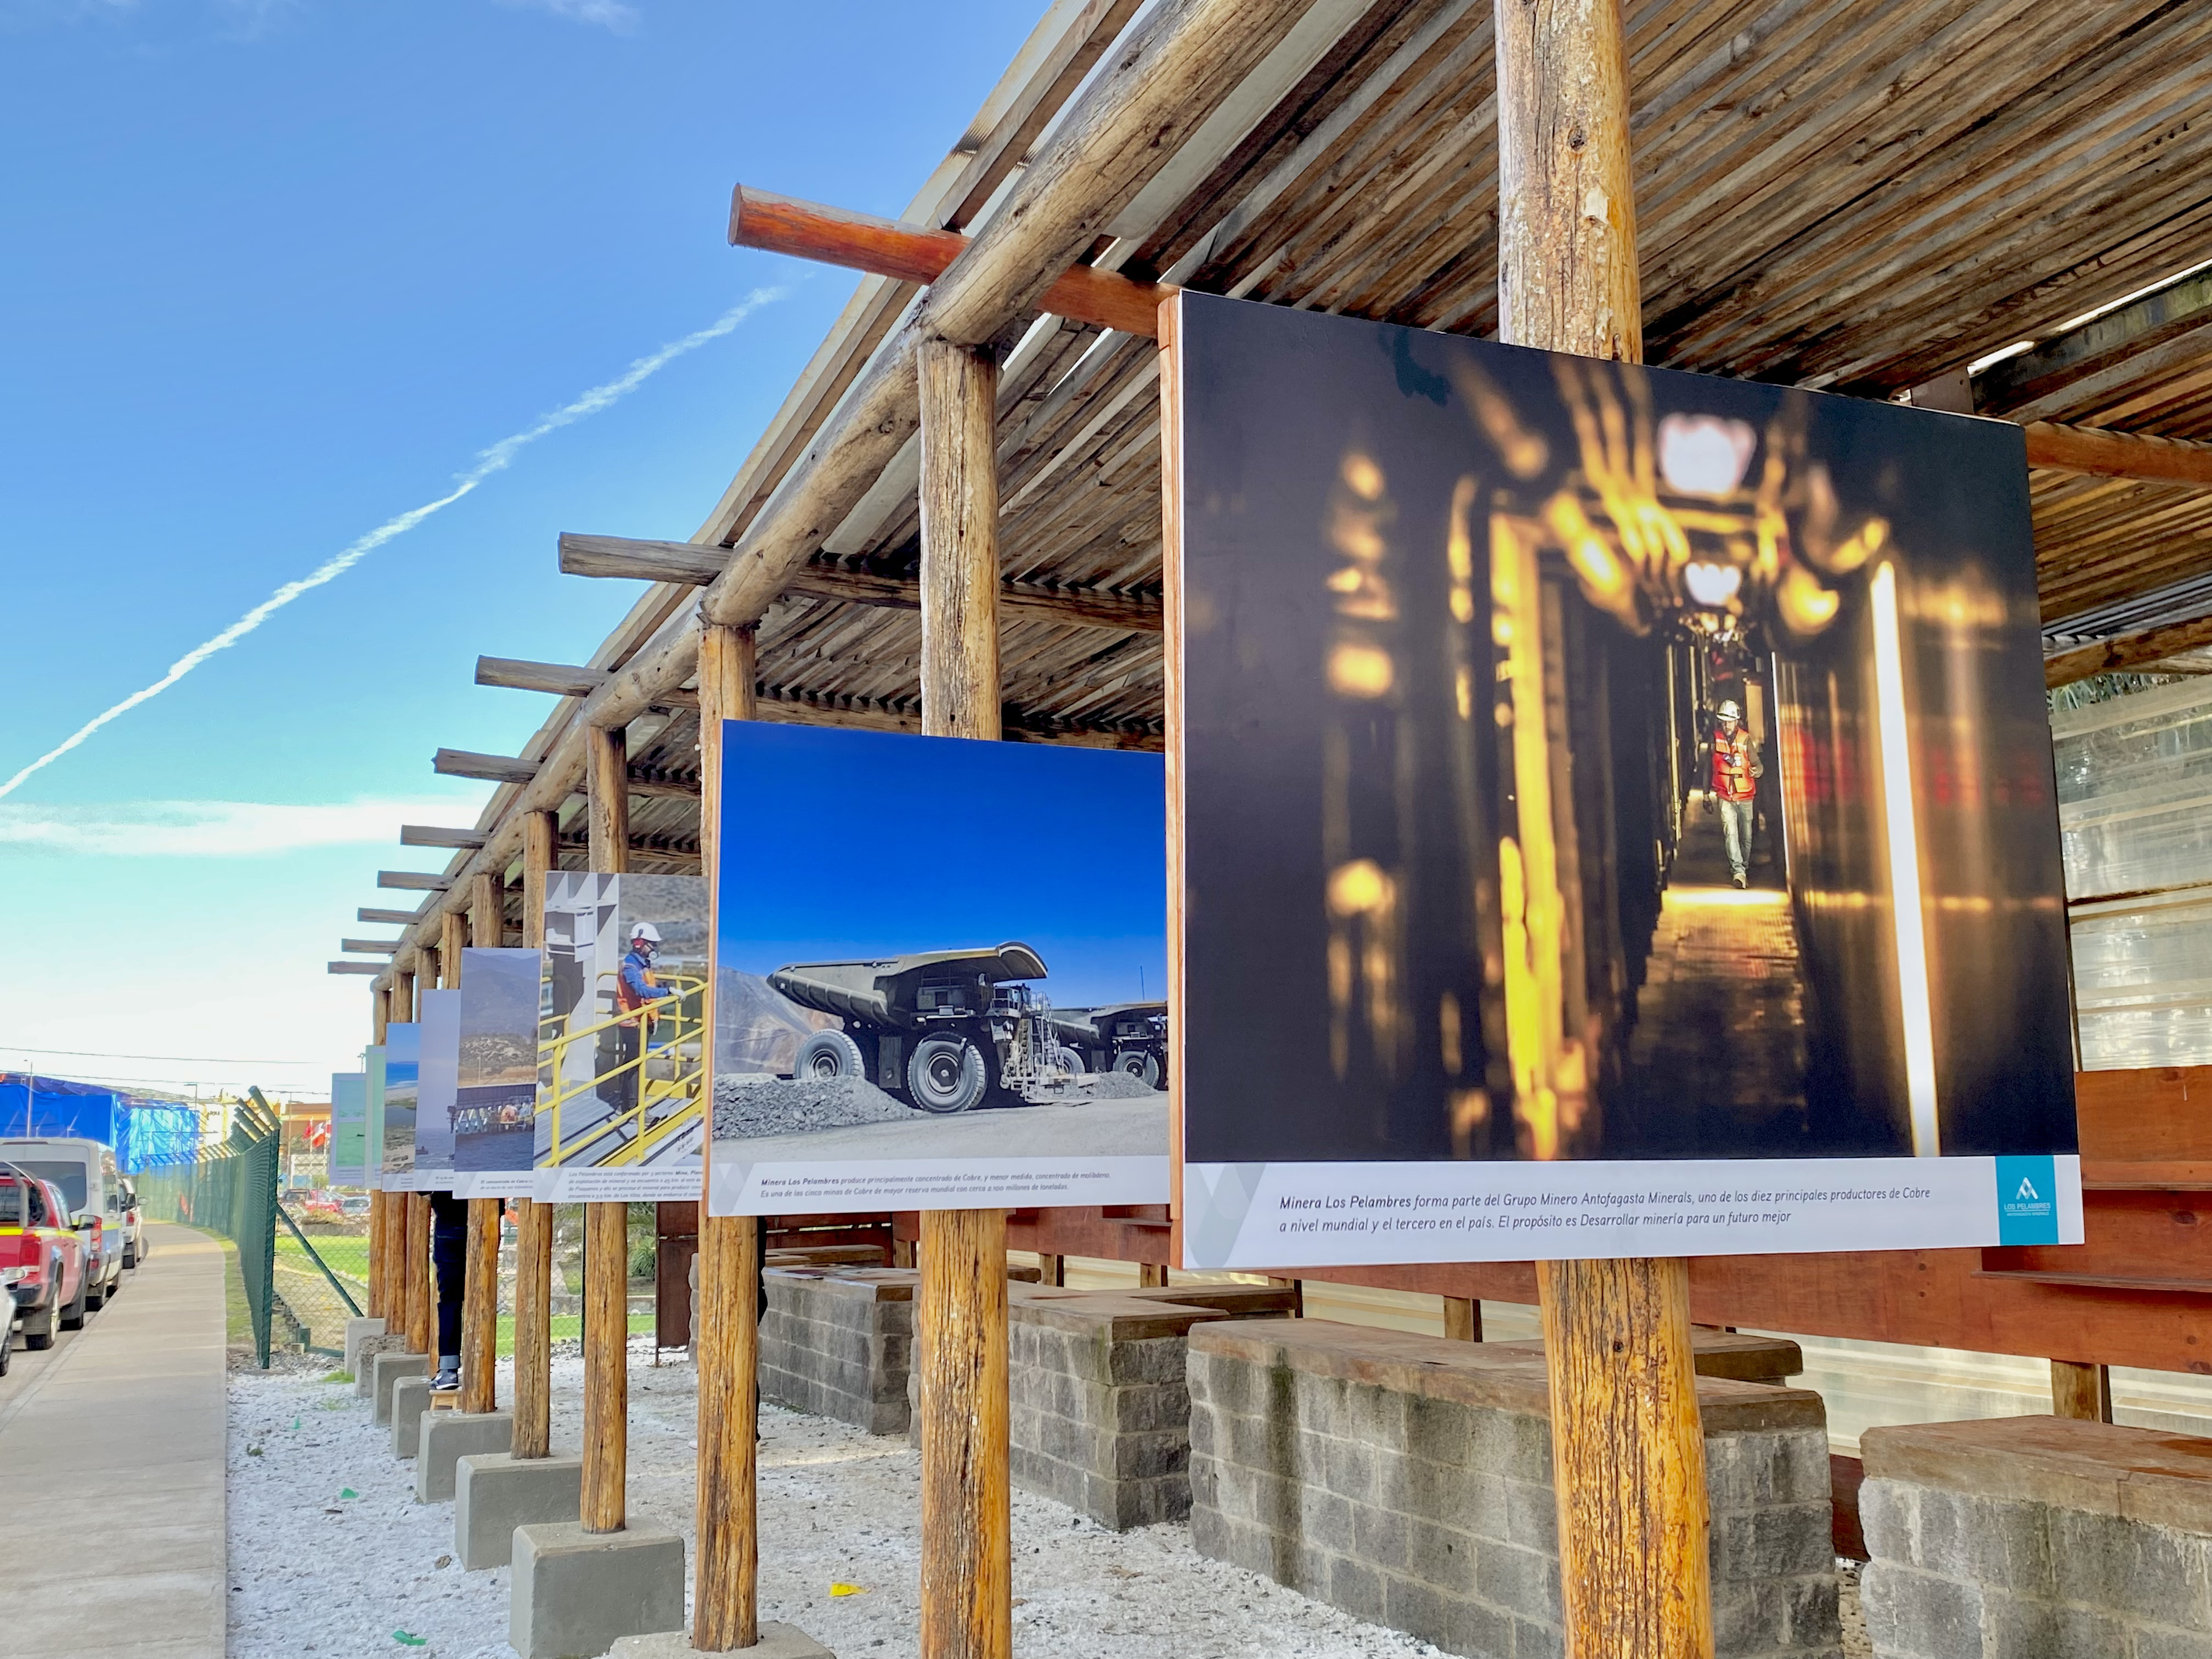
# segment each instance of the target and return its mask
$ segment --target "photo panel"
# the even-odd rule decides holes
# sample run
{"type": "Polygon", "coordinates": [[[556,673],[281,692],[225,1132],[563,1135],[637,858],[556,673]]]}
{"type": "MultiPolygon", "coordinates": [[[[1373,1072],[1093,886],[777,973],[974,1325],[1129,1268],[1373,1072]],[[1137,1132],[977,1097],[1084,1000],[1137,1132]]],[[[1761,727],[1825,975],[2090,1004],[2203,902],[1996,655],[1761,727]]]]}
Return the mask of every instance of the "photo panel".
{"type": "Polygon", "coordinates": [[[1164,762],[1157,754],[730,721],[724,725],[715,992],[715,1079],[709,1212],[729,1215],[982,1206],[1161,1203],[1167,1198],[1168,1135],[1164,762]]]}
{"type": "Polygon", "coordinates": [[[706,1051],[705,997],[710,948],[706,882],[696,877],[566,872],[549,875],[540,988],[541,1026],[533,1136],[534,1194],[541,1202],[696,1200],[701,1186],[706,1051]]]}
{"type": "Polygon", "coordinates": [[[453,1191],[471,1198],[528,1197],[532,1195],[542,953],[536,949],[470,947],[462,951],[456,1091],[452,1115],[453,1191]]]}
{"type": "Polygon", "coordinates": [[[328,1146],[326,1184],[335,1187],[363,1185],[366,1176],[366,1130],[368,1099],[368,1073],[365,1072],[332,1073],[331,1083],[331,1128],[328,1146]]]}
{"type": "Polygon", "coordinates": [[[1168,368],[1170,452],[1177,473],[1182,967],[1176,1012],[1184,1063],[1181,1202],[1187,1266],[1213,1268],[2066,1242],[2080,1237],[2064,911],[2022,438],[2009,424],[1185,294],[1168,368]]]}
{"type": "Polygon", "coordinates": [[[390,1024],[386,1029],[381,1089],[377,1111],[379,1169],[384,1191],[412,1191],[422,1042],[420,1024],[410,1022],[390,1024]]]}
{"type": "Polygon", "coordinates": [[[414,1163],[410,1191],[452,1191],[454,1176],[453,1115],[457,1087],[462,991],[453,988],[426,991],[420,994],[418,1070],[414,1163]]]}

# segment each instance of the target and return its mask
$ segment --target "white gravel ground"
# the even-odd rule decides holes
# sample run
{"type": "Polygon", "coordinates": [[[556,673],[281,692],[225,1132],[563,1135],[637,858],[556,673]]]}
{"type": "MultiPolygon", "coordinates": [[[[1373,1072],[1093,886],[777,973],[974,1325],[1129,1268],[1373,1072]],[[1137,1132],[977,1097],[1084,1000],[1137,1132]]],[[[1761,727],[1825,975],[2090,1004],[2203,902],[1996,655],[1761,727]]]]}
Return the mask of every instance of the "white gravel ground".
{"type": "MultiPolygon", "coordinates": [[[[452,1504],[412,1502],[412,1464],[398,1462],[349,1386],[321,1382],[318,1373],[234,1374],[230,1383],[230,1659],[420,1653],[454,1659],[507,1659],[508,1572],[463,1573],[452,1560],[452,1504]]],[[[1016,1492],[1012,1506],[1015,1651],[1030,1659],[1347,1659],[1438,1654],[1430,1644],[1359,1622],[1254,1575],[1194,1556],[1182,1526],[1158,1526],[1117,1536],[1054,1502],[1016,1492]]],[[[919,1455],[902,1443],[770,1407],[764,1411],[761,1479],[763,1618],[797,1624],[845,1659],[911,1659],[916,1655],[919,1455]],[[833,1583],[860,1585],[862,1593],[833,1597],[833,1583]]],[[[651,1365],[649,1346],[633,1341],[629,1497],[632,1513],[692,1533],[695,1398],[689,1364],[651,1365]]],[[[556,1358],[553,1438],[557,1448],[578,1443],[580,1360],[556,1358]]]]}

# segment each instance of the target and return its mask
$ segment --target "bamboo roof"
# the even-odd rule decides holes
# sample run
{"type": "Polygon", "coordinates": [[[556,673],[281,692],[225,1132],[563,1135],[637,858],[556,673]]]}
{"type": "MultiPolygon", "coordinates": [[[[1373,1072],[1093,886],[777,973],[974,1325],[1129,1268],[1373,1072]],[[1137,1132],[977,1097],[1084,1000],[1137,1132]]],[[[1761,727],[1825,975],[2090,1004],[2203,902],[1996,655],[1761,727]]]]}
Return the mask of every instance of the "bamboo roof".
{"type": "MultiPolygon", "coordinates": [[[[2063,325],[2171,278],[2212,255],[2212,125],[2195,118],[2212,82],[2212,8],[2185,0],[2106,0],[2093,7],[2005,0],[1626,0],[1645,346],[1653,364],[1873,397],[1896,397],[2024,340],[2039,345],[1975,377],[1984,412],[2212,439],[2212,297],[2185,283],[2071,331],[2063,325]]],[[[1468,334],[1495,331],[1498,187],[1491,0],[1316,0],[1108,223],[1086,257],[1102,269],[1255,300],[1468,334]]],[[[1000,424],[1005,574],[1027,592],[1158,600],[1161,580],[1155,343],[1033,314],[1007,328],[1000,424]]],[[[1109,50],[1170,0],[1059,0],[904,216],[927,227],[983,230],[1056,130],[1118,64],[1109,50]]],[[[2032,478],[2045,618],[2057,623],[2212,574],[2212,490],[2038,471],[2032,478]]],[[[758,627],[762,717],[918,730],[918,613],[787,588],[758,627]]],[[[1160,634],[1020,616],[1005,618],[1001,655],[1009,737],[1157,747],[1164,736],[1160,634]]],[[[728,548],[760,517],[921,289],[866,276],[694,541],[728,548]]],[[[910,579],[918,570],[917,444],[909,441],[812,555],[811,571],[910,579]]],[[[696,716],[677,695],[630,728],[633,770],[696,778],[696,716]]],[[[641,867],[696,867],[696,803],[669,795],[633,804],[641,867]]],[[[619,669],[696,591],[654,583],[589,663],[619,669]]],[[[565,696],[525,756],[551,755],[581,703],[565,696]]],[[[481,823],[498,825],[519,793],[502,786],[481,823]]]]}

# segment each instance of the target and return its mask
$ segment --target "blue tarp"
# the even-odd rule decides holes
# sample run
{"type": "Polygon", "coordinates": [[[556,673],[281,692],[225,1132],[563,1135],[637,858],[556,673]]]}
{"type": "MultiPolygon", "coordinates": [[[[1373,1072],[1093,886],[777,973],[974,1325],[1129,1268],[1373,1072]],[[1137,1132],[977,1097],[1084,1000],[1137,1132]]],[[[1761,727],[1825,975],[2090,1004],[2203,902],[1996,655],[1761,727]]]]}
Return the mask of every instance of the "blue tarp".
{"type": "Polygon", "coordinates": [[[201,1116],[196,1108],[174,1100],[163,1100],[106,1086],[76,1083],[48,1076],[0,1072],[0,1138],[26,1135],[90,1139],[114,1146],[119,1169],[132,1172],[191,1159],[198,1150],[201,1116]]]}

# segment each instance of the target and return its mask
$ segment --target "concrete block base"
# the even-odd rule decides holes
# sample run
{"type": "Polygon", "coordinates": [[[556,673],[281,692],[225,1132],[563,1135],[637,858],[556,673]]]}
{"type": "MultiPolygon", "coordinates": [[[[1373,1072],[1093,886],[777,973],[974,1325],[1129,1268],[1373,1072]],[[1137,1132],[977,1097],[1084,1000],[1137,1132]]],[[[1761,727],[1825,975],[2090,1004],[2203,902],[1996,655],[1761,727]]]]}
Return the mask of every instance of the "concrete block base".
{"type": "MultiPolygon", "coordinates": [[[[836,1659],[834,1654],[793,1626],[768,1622],[758,1626],[758,1644],[741,1650],[744,1659],[836,1659]]],[[[689,1659],[698,1651],[691,1647],[689,1632],[680,1631],[627,1637],[617,1641],[609,1651],[608,1659],[689,1659]]]]}
{"type": "Polygon", "coordinates": [[[649,1523],[634,1523],[619,1533],[588,1533],[575,1522],[520,1527],[514,1534],[509,1642],[522,1659],[596,1659],[624,1636],[666,1632],[681,1634],[685,1624],[685,1553],[680,1535],[649,1523]]]}
{"type": "Polygon", "coordinates": [[[415,1498],[421,1503],[449,1501],[456,1496],[458,1460],[464,1455],[504,1451],[513,1444],[513,1414],[501,1412],[474,1414],[432,1411],[420,1426],[415,1498]]]}
{"type": "Polygon", "coordinates": [[[429,1410],[431,1378],[417,1376],[398,1378],[392,1391],[389,1416],[393,1455],[403,1461],[414,1459],[419,1451],[422,1425],[429,1410]]]}
{"type": "Polygon", "coordinates": [[[575,1521],[580,1516],[581,1465],[580,1458],[515,1459],[501,1452],[464,1455],[457,1462],[455,1489],[455,1547],[462,1567],[468,1571],[507,1565],[512,1561],[515,1531],[520,1527],[575,1521]]]}
{"type": "Polygon", "coordinates": [[[424,1355],[393,1351],[375,1352],[371,1361],[371,1394],[374,1404],[374,1422],[380,1426],[391,1421],[392,1389],[402,1377],[418,1377],[427,1375],[427,1360],[424,1355]]]}
{"type": "Polygon", "coordinates": [[[362,1350],[362,1344],[368,1337],[384,1335],[386,1322],[381,1317],[358,1316],[348,1319],[344,1325],[343,1351],[343,1369],[358,1376],[358,1366],[362,1350]]]}

